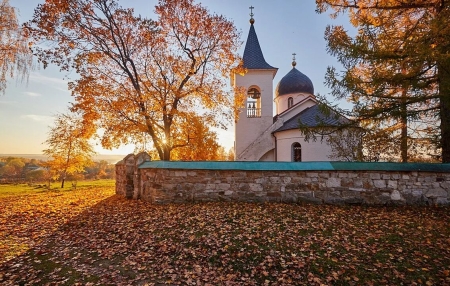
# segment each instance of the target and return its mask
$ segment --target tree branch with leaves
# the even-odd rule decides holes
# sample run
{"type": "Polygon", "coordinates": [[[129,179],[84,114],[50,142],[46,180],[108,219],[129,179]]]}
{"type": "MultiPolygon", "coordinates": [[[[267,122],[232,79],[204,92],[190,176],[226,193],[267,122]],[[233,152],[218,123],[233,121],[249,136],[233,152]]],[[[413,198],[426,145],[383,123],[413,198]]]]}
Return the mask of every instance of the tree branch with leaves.
{"type": "Polygon", "coordinates": [[[0,94],[3,94],[6,90],[8,78],[15,78],[20,81],[27,80],[30,72],[33,66],[33,58],[32,53],[29,47],[30,44],[27,36],[20,24],[17,17],[16,9],[10,5],[8,0],[0,0],[0,94]]]}
{"type": "Polygon", "coordinates": [[[443,162],[450,162],[450,2],[446,0],[409,1],[403,0],[396,1],[384,0],[375,1],[363,0],[348,1],[340,0],[317,0],[317,10],[321,13],[330,10],[335,11],[331,14],[333,18],[342,13],[348,13],[350,21],[359,31],[353,37],[341,26],[327,27],[325,34],[328,44],[328,52],[336,57],[343,66],[345,71],[339,72],[330,66],[326,75],[326,83],[332,90],[333,97],[337,99],[346,99],[354,104],[352,117],[372,128],[379,128],[372,134],[388,135],[397,142],[402,161],[406,162],[410,156],[416,157],[416,154],[407,152],[422,149],[441,149],[443,162]],[[438,133],[429,133],[430,129],[438,133]]]}
{"type": "Polygon", "coordinates": [[[134,10],[122,8],[116,0],[99,0],[95,1],[81,0],[64,1],[48,0],[36,8],[34,18],[27,25],[36,42],[42,43],[34,50],[44,64],[57,64],[64,70],[75,70],[80,77],[69,85],[75,100],[72,110],[83,113],[84,119],[91,122],[99,129],[104,130],[101,140],[103,147],[111,148],[130,143],[141,143],[142,133],[148,134],[161,160],[170,160],[172,150],[187,144],[189,140],[178,129],[191,120],[193,115],[202,117],[205,123],[212,127],[222,127],[232,120],[235,108],[232,93],[226,80],[231,69],[240,62],[236,51],[240,45],[239,34],[231,21],[221,16],[209,13],[205,8],[191,0],[160,0],[155,9],[158,19],[154,21],[134,15],[134,10]]]}

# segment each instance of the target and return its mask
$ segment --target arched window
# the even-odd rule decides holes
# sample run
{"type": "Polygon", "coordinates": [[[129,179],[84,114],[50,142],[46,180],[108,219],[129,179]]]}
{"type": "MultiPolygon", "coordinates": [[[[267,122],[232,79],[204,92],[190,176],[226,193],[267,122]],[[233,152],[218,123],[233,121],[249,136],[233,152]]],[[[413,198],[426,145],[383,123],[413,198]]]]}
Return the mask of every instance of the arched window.
{"type": "Polygon", "coordinates": [[[301,144],[297,142],[295,142],[292,146],[292,160],[295,162],[301,162],[302,160],[301,144]]]}
{"type": "Polygon", "coordinates": [[[290,97],[288,99],[288,108],[291,108],[293,105],[293,99],[294,98],[290,97]]]}
{"type": "Polygon", "coordinates": [[[247,117],[250,118],[257,118],[261,117],[261,94],[260,89],[255,86],[253,86],[248,89],[247,94],[248,98],[247,99],[247,117]]]}

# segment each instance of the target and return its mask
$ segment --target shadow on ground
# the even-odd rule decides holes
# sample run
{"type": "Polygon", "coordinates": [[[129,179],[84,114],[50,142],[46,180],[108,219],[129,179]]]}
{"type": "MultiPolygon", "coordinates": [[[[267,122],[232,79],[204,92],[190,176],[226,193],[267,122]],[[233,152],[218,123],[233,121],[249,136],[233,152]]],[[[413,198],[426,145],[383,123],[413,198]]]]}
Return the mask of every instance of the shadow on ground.
{"type": "Polygon", "coordinates": [[[98,202],[64,223],[23,254],[3,263],[0,267],[0,284],[5,285],[141,285],[179,284],[188,285],[293,285],[303,284],[318,285],[422,284],[439,285],[450,284],[450,248],[450,209],[425,207],[419,208],[350,207],[285,204],[213,203],[170,205],[153,205],[142,201],[128,200],[115,195],[98,202]]]}

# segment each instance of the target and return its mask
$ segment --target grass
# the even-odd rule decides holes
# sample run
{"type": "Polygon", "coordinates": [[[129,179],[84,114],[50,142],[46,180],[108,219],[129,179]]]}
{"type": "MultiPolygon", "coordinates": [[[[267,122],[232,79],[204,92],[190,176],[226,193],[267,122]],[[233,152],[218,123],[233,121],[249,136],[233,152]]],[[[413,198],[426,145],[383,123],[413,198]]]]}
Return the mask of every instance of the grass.
{"type": "Polygon", "coordinates": [[[0,198],[0,285],[9,285],[166,285],[388,285],[450,285],[450,208],[414,207],[350,207],[285,204],[209,203],[171,205],[157,205],[115,196],[112,182],[95,181],[79,184],[76,190],[53,190],[46,192],[16,192],[0,198]]]}
{"type": "MultiPolygon", "coordinates": [[[[61,184],[60,182],[52,182],[49,189],[45,183],[25,184],[0,184],[0,198],[4,197],[13,196],[30,195],[61,191],[69,191],[74,189],[71,181],[66,181],[64,188],[60,188],[61,184]]],[[[101,187],[115,187],[115,180],[109,179],[107,180],[92,180],[80,181],[76,182],[76,189],[90,188],[101,187]]]]}

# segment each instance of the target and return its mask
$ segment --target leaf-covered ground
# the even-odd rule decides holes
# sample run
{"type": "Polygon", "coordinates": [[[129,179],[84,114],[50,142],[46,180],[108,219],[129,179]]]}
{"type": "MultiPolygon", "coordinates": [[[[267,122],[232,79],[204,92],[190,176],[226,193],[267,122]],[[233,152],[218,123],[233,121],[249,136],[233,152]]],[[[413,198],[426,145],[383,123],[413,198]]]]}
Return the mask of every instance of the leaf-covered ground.
{"type": "Polygon", "coordinates": [[[388,208],[321,206],[286,204],[210,203],[175,205],[154,205],[144,202],[125,199],[114,195],[114,188],[96,188],[5,197],[0,199],[0,285],[185,285],[428,285],[450,285],[450,208],[388,208]]]}

